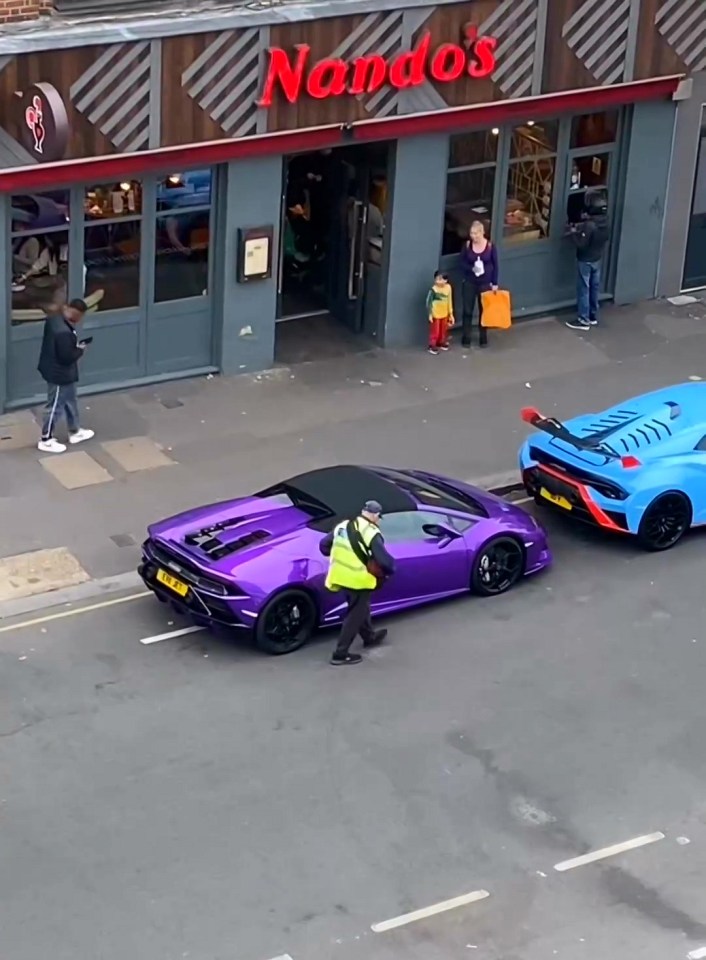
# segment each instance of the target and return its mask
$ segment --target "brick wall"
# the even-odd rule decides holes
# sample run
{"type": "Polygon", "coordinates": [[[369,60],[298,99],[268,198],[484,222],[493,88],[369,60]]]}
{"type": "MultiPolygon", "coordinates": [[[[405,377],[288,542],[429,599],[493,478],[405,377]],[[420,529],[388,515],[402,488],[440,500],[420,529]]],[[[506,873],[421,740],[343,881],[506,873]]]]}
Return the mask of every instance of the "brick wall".
{"type": "Polygon", "coordinates": [[[0,0],[0,24],[36,18],[42,12],[49,12],[52,5],[52,0],[0,0]]]}

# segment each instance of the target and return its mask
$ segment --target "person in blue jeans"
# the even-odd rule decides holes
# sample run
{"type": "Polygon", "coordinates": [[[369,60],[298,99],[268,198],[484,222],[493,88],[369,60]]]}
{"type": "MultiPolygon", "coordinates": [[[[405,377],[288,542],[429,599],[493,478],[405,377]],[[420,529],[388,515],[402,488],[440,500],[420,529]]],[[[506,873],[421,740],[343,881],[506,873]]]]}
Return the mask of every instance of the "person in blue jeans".
{"type": "Polygon", "coordinates": [[[610,239],[610,225],[607,213],[607,199],[603,190],[590,190],[586,192],[584,203],[585,209],[581,223],[572,225],[571,234],[576,246],[577,268],[577,318],[566,322],[567,326],[573,329],[585,330],[598,324],[599,296],[601,281],[601,263],[605,249],[610,239]]]}

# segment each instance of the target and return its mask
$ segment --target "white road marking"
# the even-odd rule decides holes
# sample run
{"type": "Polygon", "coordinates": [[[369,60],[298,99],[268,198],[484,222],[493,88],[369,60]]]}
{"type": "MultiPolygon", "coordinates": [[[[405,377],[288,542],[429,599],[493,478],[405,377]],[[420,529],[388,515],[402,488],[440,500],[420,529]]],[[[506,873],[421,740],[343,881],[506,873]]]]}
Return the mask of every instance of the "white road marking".
{"type": "Polygon", "coordinates": [[[382,933],[408,924],[417,921],[475,902],[488,898],[490,894],[484,890],[477,891],[444,901],[395,918],[372,925],[371,930],[376,933],[382,933]]]}
{"type": "MultiPolygon", "coordinates": [[[[148,645],[198,632],[202,632],[205,628],[201,626],[191,626],[162,634],[140,639],[140,644],[148,645]]],[[[274,960],[278,960],[278,958],[274,958],[274,960]]]]}
{"type": "Polygon", "coordinates": [[[687,960],[703,960],[703,958],[706,958],[706,947],[702,947],[694,950],[690,952],[687,956],[687,960]]]}
{"type": "Polygon", "coordinates": [[[665,839],[665,835],[659,831],[651,834],[637,837],[627,841],[594,851],[578,857],[558,863],[553,867],[557,871],[562,872],[607,858],[665,839]]]}
{"type": "Polygon", "coordinates": [[[277,957],[271,958],[271,960],[293,960],[293,959],[289,954],[285,954],[277,957]]]}
{"type": "Polygon", "coordinates": [[[151,591],[143,591],[138,593],[101,602],[50,615],[0,627],[0,633],[3,633],[30,627],[106,608],[116,605],[125,603],[151,595],[151,591]]]}

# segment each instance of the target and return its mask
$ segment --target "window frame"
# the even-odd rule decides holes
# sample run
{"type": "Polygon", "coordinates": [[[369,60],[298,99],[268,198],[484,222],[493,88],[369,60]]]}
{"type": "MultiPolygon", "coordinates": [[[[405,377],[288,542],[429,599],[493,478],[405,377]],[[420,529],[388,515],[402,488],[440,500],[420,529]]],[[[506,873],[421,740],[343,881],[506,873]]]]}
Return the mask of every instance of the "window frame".
{"type": "Polygon", "coordinates": [[[559,160],[566,155],[574,113],[563,116],[551,116],[541,118],[548,123],[557,122],[556,149],[543,152],[531,157],[511,157],[513,131],[522,124],[515,123],[501,129],[501,135],[504,139],[503,165],[498,214],[499,219],[502,224],[500,235],[495,237],[495,241],[502,250],[504,256],[536,254],[538,249],[554,239],[557,234],[557,207],[556,202],[557,182],[562,180],[559,160]],[[516,242],[508,241],[505,235],[505,221],[504,212],[507,203],[510,172],[511,167],[533,160],[546,160],[554,160],[554,169],[550,207],[546,236],[516,242]]]}
{"type": "MultiPolygon", "coordinates": [[[[494,216],[497,206],[498,176],[501,158],[501,141],[503,134],[502,127],[496,139],[496,152],[494,161],[485,161],[474,164],[466,164],[458,166],[450,167],[453,137],[462,136],[467,133],[483,132],[489,130],[492,134],[493,127],[471,127],[464,131],[450,135],[448,139],[447,152],[447,163],[441,245],[441,257],[457,257],[461,251],[463,242],[459,251],[444,254],[443,247],[443,226],[446,220],[446,213],[449,208],[448,197],[449,178],[454,174],[494,169],[493,193],[489,218],[491,231],[495,222],[494,216]]],[[[461,204],[453,204],[458,207],[461,204]]]]}

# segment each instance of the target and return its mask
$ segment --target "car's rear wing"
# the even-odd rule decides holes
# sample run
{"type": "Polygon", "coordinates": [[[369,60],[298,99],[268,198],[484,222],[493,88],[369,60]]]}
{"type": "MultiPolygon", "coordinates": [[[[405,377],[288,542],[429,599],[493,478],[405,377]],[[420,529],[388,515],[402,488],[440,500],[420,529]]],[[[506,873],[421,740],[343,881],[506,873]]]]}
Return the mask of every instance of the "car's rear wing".
{"type": "Polygon", "coordinates": [[[606,457],[606,460],[619,460],[624,468],[641,467],[641,462],[632,456],[621,456],[603,443],[600,439],[593,437],[580,437],[574,434],[558,419],[544,416],[534,407],[526,407],[521,409],[521,417],[523,421],[548,434],[573,446],[577,449],[596,453],[606,457]]]}

